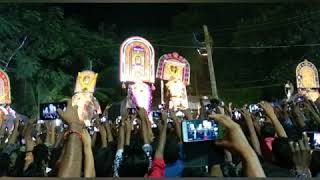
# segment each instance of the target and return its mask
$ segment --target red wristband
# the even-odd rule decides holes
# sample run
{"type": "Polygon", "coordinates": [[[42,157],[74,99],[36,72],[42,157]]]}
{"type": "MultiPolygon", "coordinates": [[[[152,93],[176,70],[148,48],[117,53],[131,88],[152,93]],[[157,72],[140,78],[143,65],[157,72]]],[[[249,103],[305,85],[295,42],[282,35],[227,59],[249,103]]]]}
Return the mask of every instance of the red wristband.
{"type": "Polygon", "coordinates": [[[82,134],[78,132],[70,130],[66,131],[64,134],[64,138],[67,139],[67,137],[71,134],[76,134],[80,139],[82,143],[82,134]]]}

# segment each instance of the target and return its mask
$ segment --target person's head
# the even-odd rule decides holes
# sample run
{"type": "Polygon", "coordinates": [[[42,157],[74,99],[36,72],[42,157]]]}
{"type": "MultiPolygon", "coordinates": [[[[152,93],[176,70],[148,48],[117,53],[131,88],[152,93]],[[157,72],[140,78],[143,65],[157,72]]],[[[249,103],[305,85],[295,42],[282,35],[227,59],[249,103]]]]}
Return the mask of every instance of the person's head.
{"type": "Polygon", "coordinates": [[[55,168],[56,164],[60,157],[62,150],[62,148],[53,148],[50,153],[49,166],[49,167],[54,168],[55,168]]]}
{"type": "Polygon", "coordinates": [[[148,171],[149,164],[149,160],[146,154],[142,149],[141,146],[134,146],[136,147],[130,146],[126,146],[124,149],[123,155],[123,159],[119,167],[118,172],[119,176],[122,177],[143,177],[147,175],[148,171]]]}
{"type": "Polygon", "coordinates": [[[23,176],[23,172],[25,161],[25,157],[26,153],[24,152],[18,151],[17,154],[17,156],[14,167],[10,168],[10,176],[16,177],[20,177],[23,176]]]}
{"type": "Polygon", "coordinates": [[[0,153],[0,174],[1,178],[3,176],[7,176],[8,172],[10,159],[8,154],[4,153],[0,153]]]}
{"type": "Polygon", "coordinates": [[[98,149],[96,154],[95,155],[95,164],[96,176],[99,177],[112,177],[113,175],[113,169],[112,167],[114,159],[115,154],[112,149],[113,148],[107,147],[109,148],[104,148],[98,149]]]}
{"type": "Polygon", "coordinates": [[[179,157],[179,144],[177,138],[171,133],[170,133],[167,135],[166,142],[164,150],[164,158],[165,164],[171,164],[177,161],[179,157]]]}
{"type": "Polygon", "coordinates": [[[38,144],[40,145],[35,146],[33,150],[34,162],[36,165],[41,166],[48,166],[48,164],[50,159],[49,155],[50,157],[49,151],[47,146],[43,144],[38,144]]]}
{"type": "Polygon", "coordinates": [[[182,176],[183,177],[209,177],[209,174],[208,173],[204,168],[200,167],[186,167],[183,169],[182,176]]]}
{"type": "Polygon", "coordinates": [[[320,151],[313,151],[312,154],[311,162],[310,166],[310,170],[312,174],[313,177],[316,177],[320,172],[320,151]]]}
{"type": "Polygon", "coordinates": [[[275,163],[279,166],[283,168],[291,169],[293,167],[292,154],[289,143],[289,139],[288,138],[278,137],[276,139],[275,137],[272,143],[272,152],[274,157],[275,163]]]}
{"type": "Polygon", "coordinates": [[[270,123],[269,122],[265,122],[261,127],[260,131],[262,139],[263,138],[274,137],[275,135],[275,130],[274,126],[270,123]]]}

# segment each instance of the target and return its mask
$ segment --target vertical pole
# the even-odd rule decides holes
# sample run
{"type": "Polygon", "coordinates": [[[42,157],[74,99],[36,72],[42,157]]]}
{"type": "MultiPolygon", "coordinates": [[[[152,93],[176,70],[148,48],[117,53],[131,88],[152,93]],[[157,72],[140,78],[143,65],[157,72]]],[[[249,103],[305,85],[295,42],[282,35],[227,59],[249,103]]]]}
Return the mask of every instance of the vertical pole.
{"type": "Polygon", "coordinates": [[[210,78],[211,87],[212,93],[212,97],[214,98],[218,98],[218,94],[216,84],[215,74],[214,69],[212,57],[212,51],[213,41],[209,33],[208,29],[206,25],[203,26],[204,30],[205,42],[206,46],[208,61],[209,70],[210,78]]]}

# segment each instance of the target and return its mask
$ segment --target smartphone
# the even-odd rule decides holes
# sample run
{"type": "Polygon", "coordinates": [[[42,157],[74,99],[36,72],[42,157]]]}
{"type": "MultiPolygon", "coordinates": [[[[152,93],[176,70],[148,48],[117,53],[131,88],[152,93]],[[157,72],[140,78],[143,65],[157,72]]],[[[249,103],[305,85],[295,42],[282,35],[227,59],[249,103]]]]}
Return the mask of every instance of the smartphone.
{"type": "Polygon", "coordinates": [[[116,118],[116,122],[115,122],[117,126],[121,121],[121,118],[123,117],[119,116],[116,118]]]}
{"type": "Polygon", "coordinates": [[[177,117],[182,117],[183,118],[185,116],[183,112],[181,111],[177,111],[176,114],[177,117]]]}
{"type": "Polygon", "coordinates": [[[232,115],[235,120],[240,120],[241,118],[242,117],[240,112],[236,110],[232,112],[232,115]]]}
{"type": "Polygon", "coordinates": [[[249,112],[252,113],[263,112],[263,110],[260,106],[259,104],[251,104],[253,105],[249,105],[249,112]]]}
{"type": "Polygon", "coordinates": [[[306,132],[307,135],[309,140],[310,146],[312,150],[320,150],[320,132],[306,132]]]}
{"type": "Polygon", "coordinates": [[[96,127],[93,128],[94,132],[99,132],[99,129],[96,127]]]}
{"type": "Polygon", "coordinates": [[[136,109],[134,108],[128,108],[128,113],[129,115],[133,115],[136,114],[136,109]]]}
{"type": "Polygon", "coordinates": [[[219,127],[217,123],[213,120],[185,120],[183,121],[182,122],[182,130],[183,142],[187,143],[192,142],[206,141],[210,141],[215,140],[219,138],[219,127]]]}
{"type": "Polygon", "coordinates": [[[154,120],[159,120],[161,117],[161,112],[157,111],[153,111],[152,114],[153,121],[154,120]]]}
{"type": "Polygon", "coordinates": [[[107,121],[107,117],[105,116],[104,115],[101,119],[102,124],[103,123],[107,121]]]}
{"type": "Polygon", "coordinates": [[[63,102],[59,103],[46,103],[40,104],[40,119],[45,120],[53,120],[58,119],[60,118],[58,113],[57,110],[57,109],[61,109],[61,110],[65,111],[67,106],[67,102],[63,102]]]}
{"type": "Polygon", "coordinates": [[[164,104],[159,104],[158,106],[158,110],[164,110],[165,106],[164,104]]]}

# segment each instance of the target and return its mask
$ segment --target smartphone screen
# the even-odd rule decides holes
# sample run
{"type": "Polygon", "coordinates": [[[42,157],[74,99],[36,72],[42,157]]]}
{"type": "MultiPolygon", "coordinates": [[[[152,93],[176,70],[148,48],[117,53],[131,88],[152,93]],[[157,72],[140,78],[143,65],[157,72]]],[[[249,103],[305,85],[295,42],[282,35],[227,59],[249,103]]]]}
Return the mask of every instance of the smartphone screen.
{"type": "Polygon", "coordinates": [[[129,108],[128,110],[128,114],[131,115],[137,114],[136,113],[136,109],[134,108],[129,108]]]}
{"type": "Polygon", "coordinates": [[[219,127],[217,123],[213,120],[186,120],[182,121],[182,129],[183,141],[186,143],[190,142],[209,141],[218,139],[219,135],[219,127]]]}
{"type": "Polygon", "coordinates": [[[181,111],[177,111],[176,114],[177,117],[184,117],[185,116],[183,112],[181,111]]]}
{"type": "Polygon", "coordinates": [[[311,149],[316,150],[320,150],[320,132],[306,132],[306,133],[308,137],[311,149]]]}
{"type": "Polygon", "coordinates": [[[107,117],[105,116],[104,115],[101,119],[101,122],[106,122],[107,121],[107,117]]]}
{"type": "Polygon", "coordinates": [[[161,116],[161,112],[155,111],[153,113],[152,111],[152,116],[153,120],[159,120],[161,116]]]}
{"type": "Polygon", "coordinates": [[[40,119],[45,120],[53,120],[58,119],[60,118],[58,113],[57,110],[57,109],[61,109],[61,110],[65,111],[67,106],[67,102],[63,102],[59,103],[48,103],[40,104],[40,119]]]}

